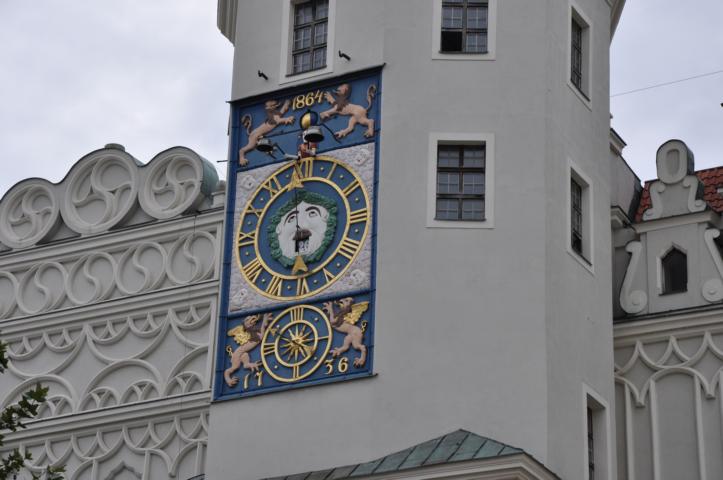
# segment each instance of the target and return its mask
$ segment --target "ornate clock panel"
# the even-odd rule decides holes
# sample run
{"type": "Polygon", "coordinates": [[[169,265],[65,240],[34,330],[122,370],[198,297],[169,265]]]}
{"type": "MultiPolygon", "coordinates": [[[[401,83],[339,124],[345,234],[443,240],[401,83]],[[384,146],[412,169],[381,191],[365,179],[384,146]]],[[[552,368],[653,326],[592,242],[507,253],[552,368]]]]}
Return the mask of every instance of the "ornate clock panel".
{"type": "Polygon", "coordinates": [[[327,82],[306,90],[285,90],[232,106],[233,157],[229,167],[228,210],[225,230],[224,277],[216,358],[215,399],[225,399],[271,392],[295,387],[372,375],[374,310],[375,197],[380,98],[379,71],[327,82]]]}

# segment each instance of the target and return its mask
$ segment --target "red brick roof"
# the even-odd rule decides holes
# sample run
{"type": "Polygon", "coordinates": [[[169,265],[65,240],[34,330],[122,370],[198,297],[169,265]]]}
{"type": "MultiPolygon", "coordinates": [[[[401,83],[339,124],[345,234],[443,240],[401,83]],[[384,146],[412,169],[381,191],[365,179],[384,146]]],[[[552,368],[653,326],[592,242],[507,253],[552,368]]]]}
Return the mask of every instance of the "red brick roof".
{"type": "MultiPolygon", "coordinates": [[[[723,188],[723,167],[714,167],[716,168],[704,169],[694,173],[703,184],[704,188],[704,199],[708,206],[714,211],[718,213],[723,213],[723,196],[717,192],[718,188],[723,188]]],[[[635,217],[635,222],[641,222],[644,211],[652,206],[649,191],[650,184],[655,180],[645,182],[639,205],[635,217]]]]}

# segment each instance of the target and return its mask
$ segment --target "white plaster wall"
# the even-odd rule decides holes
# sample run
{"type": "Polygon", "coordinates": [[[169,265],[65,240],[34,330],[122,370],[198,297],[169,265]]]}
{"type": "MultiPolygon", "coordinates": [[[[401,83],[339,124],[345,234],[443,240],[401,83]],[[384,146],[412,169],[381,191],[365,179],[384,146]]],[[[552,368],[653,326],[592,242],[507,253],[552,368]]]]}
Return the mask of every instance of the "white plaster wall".
{"type": "MultiPolygon", "coordinates": [[[[567,87],[567,36],[570,6],[566,1],[536,2],[509,0],[498,2],[496,61],[432,61],[432,0],[364,1],[337,0],[336,45],[353,57],[350,63],[334,59],[333,75],[383,63],[378,243],[374,378],[212,404],[207,479],[220,480],[233,474],[250,479],[307,471],[373,459],[462,427],[526,450],[564,478],[583,478],[583,381],[612,404],[609,207],[608,5],[598,0],[580,2],[594,26],[591,110],[567,87]],[[426,165],[429,132],[488,133],[495,134],[495,228],[490,230],[426,229],[426,165]],[[566,252],[568,160],[573,159],[594,182],[594,276],[566,252]]],[[[277,73],[281,2],[246,1],[238,16],[233,99],[278,89],[278,76],[264,82],[255,76],[256,69],[277,73]]]]}

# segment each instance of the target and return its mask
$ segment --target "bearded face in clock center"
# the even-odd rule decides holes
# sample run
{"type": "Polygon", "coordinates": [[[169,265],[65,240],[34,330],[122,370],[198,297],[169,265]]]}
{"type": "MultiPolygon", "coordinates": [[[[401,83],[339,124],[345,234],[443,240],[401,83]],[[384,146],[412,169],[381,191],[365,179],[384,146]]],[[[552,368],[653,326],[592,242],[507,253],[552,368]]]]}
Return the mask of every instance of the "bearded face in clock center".
{"type": "Polygon", "coordinates": [[[302,201],[293,209],[283,216],[276,228],[280,249],[285,257],[293,258],[297,255],[296,248],[296,243],[298,240],[298,254],[303,256],[311,254],[321,247],[326,232],[329,213],[325,207],[302,201]]]}

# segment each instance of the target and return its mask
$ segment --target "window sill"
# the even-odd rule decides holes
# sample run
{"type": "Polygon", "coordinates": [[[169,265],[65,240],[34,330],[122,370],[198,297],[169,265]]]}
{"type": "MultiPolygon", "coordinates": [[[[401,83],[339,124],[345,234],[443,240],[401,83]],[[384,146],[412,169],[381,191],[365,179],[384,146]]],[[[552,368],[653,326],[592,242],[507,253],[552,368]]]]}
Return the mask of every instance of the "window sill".
{"type": "Polygon", "coordinates": [[[570,246],[567,249],[568,254],[574,258],[578,263],[584,267],[586,271],[592,275],[595,276],[594,268],[593,264],[589,261],[583,256],[574,251],[570,246]]]}
{"type": "Polygon", "coordinates": [[[567,82],[568,87],[572,90],[577,97],[588,109],[588,110],[592,111],[591,100],[581,91],[568,79],[567,82]]]}
{"type": "Polygon", "coordinates": [[[684,294],[688,292],[688,291],[686,288],[685,290],[681,290],[665,292],[661,292],[660,291],[659,296],[671,296],[680,294],[684,294]]]}
{"type": "Polygon", "coordinates": [[[334,72],[331,66],[327,65],[326,67],[319,69],[312,70],[300,73],[286,73],[281,77],[279,81],[279,85],[283,85],[285,84],[320,76],[328,74],[334,72]]]}
{"type": "Polygon", "coordinates": [[[434,51],[432,57],[433,60],[469,61],[491,61],[495,60],[494,52],[489,51],[485,53],[475,53],[453,52],[434,51]]]}
{"type": "Polygon", "coordinates": [[[428,219],[426,226],[428,228],[464,229],[493,229],[494,227],[493,222],[487,219],[480,221],[456,220],[446,220],[428,219]]]}

